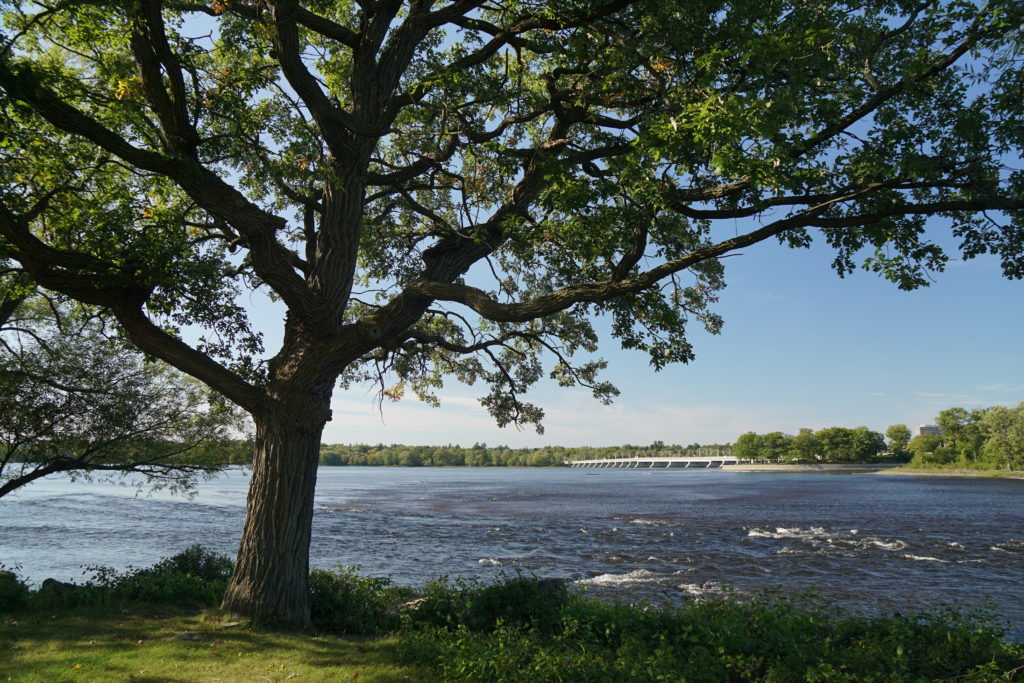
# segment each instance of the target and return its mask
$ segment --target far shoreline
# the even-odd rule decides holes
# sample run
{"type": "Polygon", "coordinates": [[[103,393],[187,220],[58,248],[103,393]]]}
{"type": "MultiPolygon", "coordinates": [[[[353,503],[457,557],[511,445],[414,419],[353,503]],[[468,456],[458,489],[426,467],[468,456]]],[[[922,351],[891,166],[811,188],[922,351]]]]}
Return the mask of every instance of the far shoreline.
{"type": "Polygon", "coordinates": [[[773,463],[740,463],[738,464],[726,464],[721,466],[722,471],[741,472],[829,472],[860,473],[864,474],[884,472],[901,466],[899,464],[845,463],[799,463],[795,464],[773,463]]]}
{"type": "Polygon", "coordinates": [[[734,465],[722,465],[721,470],[735,472],[776,472],[780,473],[815,472],[824,472],[858,474],[873,474],[907,476],[960,477],[970,477],[1024,479],[1024,472],[997,470],[979,470],[957,469],[942,470],[934,469],[913,469],[901,464],[841,463],[769,464],[742,463],[734,465]]]}

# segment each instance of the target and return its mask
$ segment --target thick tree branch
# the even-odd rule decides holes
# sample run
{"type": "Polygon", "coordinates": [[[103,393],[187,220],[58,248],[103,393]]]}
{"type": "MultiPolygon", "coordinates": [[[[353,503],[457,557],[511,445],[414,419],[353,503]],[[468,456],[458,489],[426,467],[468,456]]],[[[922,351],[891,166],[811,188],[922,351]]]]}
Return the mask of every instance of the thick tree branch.
{"type": "Polygon", "coordinates": [[[298,96],[308,108],[328,148],[336,158],[349,157],[350,133],[375,137],[387,131],[360,127],[353,117],[334,104],[321,89],[318,83],[303,63],[297,27],[297,0],[286,1],[273,4],[273,17],[275,22],[274,41],[276,56],[285,77],[298,96]]]}
{"type": "Polygon", "coordinates": [[[26,300],[27,296],[23,295],[9,298],[3,298],[0,302],[0,327],[6,325],[22,303],[26,300]]]}
{"type": "MultiPolygon", "coordinates": [[[[798,159],[839,135],[886,103],[915,84],[926,81],[951,67],[973,48],[985,35],[984,31],[974,31],[948,54],[920,72],[903,78],[888,87],[880,88],[869,98],[810,137],[796,144],[790,149],[788,154],[791,159],[798,159]]],[[[751,186],[751,178],[746,177],[706,190],[698,189],[680,190],[676,196],[678,210],[687,203],[718,199],[735,194],[751,186]]]]}
{"type": "Polygon", "coordinates": [[[770,197],[751,205],[732,209],[694,209],[684,203],[677,203],[671,208],[689,218],[707,220],[744,218],[762,213],[772,208],[784,206],[812,205],[851,195],[851,192],[875,191],[886,189],[902,191],[920,189],[964,189],[973,186],[970,182],[955,181],[911,182],[899,180],[869,183],[856,188],[848,187],[829,193],[770,197]]]}
{"type": "Polygon", "coordinates": [[[459,140],[456,134],[447,135],[448,140],[444,147],[436,152],[423,155],[413,163],[390,173],[383,173],[371,172],[367,174],[366,182],[370,185],[401,185],[434,168],[439,167],[451,158],[459,148],[459,140]]]}
{"type": "Polygon", "coordinates": [[[204,210],[230,224],[244,237],[246,245],[250,250],[255,271],[286,303],[291,309],[315,326],[323,317],[322,303],[315,298],[292,266],[294,255],[276,239],[276,232],[284,227],[285,220],[264,211],[214,173],[193,159],[168,157],[158,153],[139,149],[89,116],[64,102],[51,91],[38,83],[38,77],[29,69],[12,70],[8,63],[0,61],[0,86],[11,96],[26,103],[55,128],[83,138],[122,159],[131,166],[168,177],[173,180],[204,210]]]}
{"type": "MultiPolygon", "coordinates": [[[[296,10],[296,20],[299,24],[324,37],[334,40],[353,49],[359,46],[359,38],[357,33],[344,26],[299,6],[296,10]]],[[[251,19],[260,20],[263,11],[259,3],[245,4],[241,2],[231,2],[227,7],[227,12],[234,15],[251,19]]],[[[218,12],[208,4],[186,3],[175,3],[172,6],[183,11],[201,13],[210,16],[217,16],[218,12]]]]}
{"type": "Polygon", "coordinates": [[[988,210],[1024,210],[1024,199],[1014,199],[994,197],[984,200],[950,200],[919,204],[903,205],[897,204],[890,208],[876,212],[833,218],[816,218],[807,222],[807,227],[831,228],[843,228],[867,225],[892,217],[912,215],[932,215],[956,212],[978,212],[988,210]]]}
{"type": "Polygon", "coordinates": [[[833,205],[855,198],[867,191],[860,191],[847,196],[834,198],[792,216],[774,222],[755,231],[696,250],[683,257],[671,260],[630,279],[587,282],[571,285],[529,301],[516,303],[501,303],[494,300],[484,291],[471,286],[425,280],[414,281],[406,288],[406,292],[433,300],[448,301],[465,305],[489,320],[504,322],[524,322],[560,312],[578,303],[600,303],[649,288],[662,279],[699,263],[759,242],[789,230],[806,227],[840,228],[864,225],[891,216],[961,211],[977,211],[985,209],[1012,210],[1024,209],[1024,200],[996,198],[985,201],[954,201],[915,205],[899,205],[884,211],[841,218],[823,218],[822,214],[833,205]]]}
{"type": "Polygon", "coordinates": [[[162,0],[143,0],[141,14],[132,24],[131,46],[139,69],[147,99],[159,122],[161,136],[168,151],[194,157],[200,139],[189,118],[187,95],[180,64],[169,45],[162,16],[162,0]],[[164,72],[169,86],[169,94],[164,83],[164,72]]]}
{"type": "Polygon", "coordinates": [[[143,351],[202,381],[250,414],[256,414],[263,402],[263,394],[255,387],[209,357],[158,327],[145,315],[140,307],[124,297],[120,297],[109,304],[110,309],[124,329],[130,340],[143,351]]]}
{"type": "Polygon", "coordinates": [[[81,301],[106,307],[113,313],[134,343],[142,350],[205,382],[251,414],[258,406],[259,394],[255,388],[207,356],[156,326],[141,310],[151,291],[135,282],[131,274],[118,267],[86,254],[55,249],[42,242],[32,234],[28,222],[13,213],[0,201],[0,236],[13,247],[10,256],[19,262],[32,279],[47,289],[64,293],[81,301]]]}
{"type": "Polygon", "coordinates": [[[926,81],[951,67],[972,49],[985,35],[984,31],[972,31],[969,36],[958,45],[946,56],[933,62],[929,67],[919,72],[905,77],[890,86],[879,89],[876,93],[825,128],[793,147],[788,154],[791,158],[798,159],[809,151],[819,147],[876,110],[882,105],[908,89],[912,85],[926,81]]]}
{"type": "Polygon", "coordinates": [[[467,345],[454,343],[440,335],[430,334],[414,329],[405,332],[405,338],[425,346],[434,346],[458,354],[473,354],[495,346],[502,346],[515,339],[537,340],[537,335],[521,332],[515,332],[503,335],[499,337],[467,345]]]}
{"type": "Polygon", "coordinates": [[[632,241],[619,262],[613,269],[611,279],[615,281],[622,281],[629,273],[642,259],[647,246],[648,236],[648,228],[646,223],[641,223],[633,227],[632,234],[632,241]]]}

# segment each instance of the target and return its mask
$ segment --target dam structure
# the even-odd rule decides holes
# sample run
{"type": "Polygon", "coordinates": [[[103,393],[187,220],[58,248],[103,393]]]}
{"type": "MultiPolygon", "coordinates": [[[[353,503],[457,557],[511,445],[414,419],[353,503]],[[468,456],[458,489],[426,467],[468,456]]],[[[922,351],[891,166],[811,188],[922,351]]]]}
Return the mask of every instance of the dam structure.
{"type": "Polygon", "coordinates": [[[627,457],[608,458],[588,460],[563,461],[566,466],[577,468],[719,468],[725,465],[739,464],[740,460],[730,456],[690,457],[682,456],[631,456],[627,457]]]}

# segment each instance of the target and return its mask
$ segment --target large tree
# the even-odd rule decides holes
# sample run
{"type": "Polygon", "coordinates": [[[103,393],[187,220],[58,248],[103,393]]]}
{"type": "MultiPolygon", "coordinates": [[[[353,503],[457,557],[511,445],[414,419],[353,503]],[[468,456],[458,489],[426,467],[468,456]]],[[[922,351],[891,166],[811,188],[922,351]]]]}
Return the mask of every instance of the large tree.
{"type": "Polygon", "coordinates": [[[1009,471],[1020,469],[1024,464],[1024,401],[1013,407],[993,406],[981,412],[980,423],[988,436],[983,447],[990,460],[1009,471]]]}
{"type": "Polygon", "coordinates": [[[973,462],[978,460],[987,437],[985,425],[981,422],[986,410],[982,409],[969,410],[961,407],[955,407],[941,411],[937,417],[936,422],[940,429],[944,444],[956,451],[960,459],[966,462],[973,462]]]}
{"type": "Polygon", "coordinates": [[[318,447],[335,386],[378,377],[388,397],[409,389],[430,400],[443,375],[490,383],[482,404],[502,423],[539,421],[542,411],[521,399],[548,359],[557,382],[590,386],[600,399],[614,391],[599,379],[593,316],[605,315],[623,347],[647,351],[655,368],[693,357],[684,329],[692,321],[717,331],[721,321],[709,308],[724,283],[721,257],[768,238],[803,247],[817,234],[836,249],[835,268],[844,275],[861,263],[907,289],[925,284],[948,256],[924,229],[929,222],[951,230],[964,258],[994,251],[1010,278],[1023,275],[1024,175],[1016,168],[1022,144],[1021,4],[1016,0],[756,0],[669,2],[662,0],[215,0],[211,3],[176,0],[7,0],[0,54],[0,235],[3,252],[39,285],[109,311],[138,347],[205,382],[254,416],[257,432],[247,520],[225,608],[260,620],[302,625],[308,622],[308,552],[318,447]],[[261,342],[238,296],[251,288],[267,293],[287,308],[281,346],[263,363],[261,342]]]}
{"type": "Polygon", "coordinates": [[[908,454],[907,447],[912,437],[912,433],[908,427],[904,424],[895,424],[888,427],[885,435],[887,440],[886,446],[892,454],[902,458],[908,454]]]}

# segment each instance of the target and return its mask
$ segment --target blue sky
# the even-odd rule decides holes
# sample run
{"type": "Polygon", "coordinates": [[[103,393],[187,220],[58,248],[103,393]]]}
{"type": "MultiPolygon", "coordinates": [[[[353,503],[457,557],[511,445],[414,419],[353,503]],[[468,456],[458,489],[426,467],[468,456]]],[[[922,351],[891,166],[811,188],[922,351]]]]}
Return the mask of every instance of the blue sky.
{"type": "Polygon", "coordinates": [[[610,362],[606,377],[623,392],[611,406],[602,406],[585,391],[561,389],[550,383],[538,387],[529,398],[546,409],[545,434],[498,427],[475,400],[485,389],[452,383],[441,393],[442,407],[434,410],[410,397],[377,410],[373,388],[338,391],[333,402],[334,418],[324,432],[325,443],[486,444],[515,446],[647,444],[655,440],[684,444],[734,441],[744,431],[795,433],[800,427],[865,426],[880,431],[897,422],[913,427],[933,421],[939,410],[954,406],[976,407],[1024,401],[1024,368],[1021,341],[1024,336],[1024,283],[1004,280],[994,258],[951,263],[931,287],[907,293],[865,271],[841,279],[830,269],[831,253],[826,245],[795,251],[769,241],[726,260],[728,284],[716,309],[726,319],[723,332],[715,337],[697,329],[690,331],[697,357],[690,365],[674,365],[656,374],[641,353],[620,351],[615,340],[604,337],[600,355],[610,362]]]}

